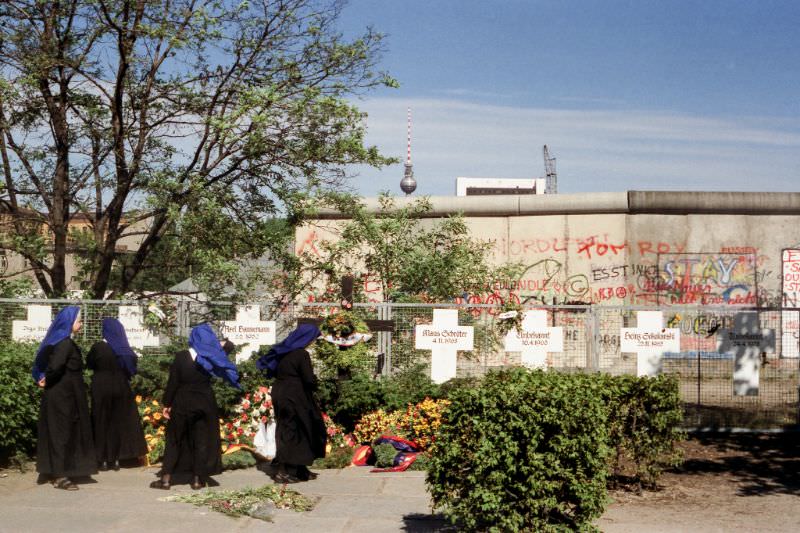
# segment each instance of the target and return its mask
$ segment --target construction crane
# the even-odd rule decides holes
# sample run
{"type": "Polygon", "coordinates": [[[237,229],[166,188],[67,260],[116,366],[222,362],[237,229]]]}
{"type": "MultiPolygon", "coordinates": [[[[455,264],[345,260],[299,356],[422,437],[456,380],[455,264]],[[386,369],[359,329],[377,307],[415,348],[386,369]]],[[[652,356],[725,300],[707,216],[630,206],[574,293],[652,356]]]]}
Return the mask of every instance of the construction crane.
{"type": "Polygon", "coordinates": [[[547,145],[543,145],[543,152],[545,171],[545,194],[557,194],[557,177],[555,165],[556,161],[556,158],[550,156],[547,145]]]}

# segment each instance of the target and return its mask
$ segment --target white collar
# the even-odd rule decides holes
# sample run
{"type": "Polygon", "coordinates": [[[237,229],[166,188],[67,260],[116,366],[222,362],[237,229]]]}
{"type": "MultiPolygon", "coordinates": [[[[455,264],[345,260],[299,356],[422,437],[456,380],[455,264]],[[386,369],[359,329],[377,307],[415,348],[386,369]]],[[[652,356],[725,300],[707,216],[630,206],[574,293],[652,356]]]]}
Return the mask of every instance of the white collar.
{"type": "Polygon", "coordinates": [[[198,353],[191,347],[190,346],[188,350],[193,361],[196,360],[198,353]]]}

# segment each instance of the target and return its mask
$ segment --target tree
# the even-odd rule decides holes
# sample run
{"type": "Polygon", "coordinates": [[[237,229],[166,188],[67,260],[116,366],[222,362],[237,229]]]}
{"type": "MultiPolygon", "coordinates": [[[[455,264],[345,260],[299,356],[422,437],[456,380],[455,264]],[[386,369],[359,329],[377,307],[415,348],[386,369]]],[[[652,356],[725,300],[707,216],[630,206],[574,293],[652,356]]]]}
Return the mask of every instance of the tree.
{"type": "Polygon", "coordinates": [[[1,199],[15,227],[1,245],[25,257],[47,296],[63,295],[67,285],[65,259],[73,243],[80,242],[87,287],[95,297],[103,297],[116,278],[115,294],[130,291],[141,272],[158,267],[160,242],[179,234],[180,246],[166,247],[203,265],[210,280],[227,283],[235,278],[242,261],[269,252],[279,257],[286,250],[283,234],[273,235],[266,220],[279,215],[294,224],[302,220],[309,195],[343,185],[347,164],[383,165],[390,161],[364,143],[363,114],[345,98],[381,86],[395,86],[396,82],[376,69],[383,37],[370,29],[358,38],[346,40],[335,26],[343,2],[336,0],[6,0],[0,4],[0,152],[5,185],[1,199]],[[79,236],[70,236],[70,225],[77,213],[86,215],[91,231],[79,236]],[[132,238],[137,245],[121,266],[120,242],[132,238]]]}
{"type": "Polygon", "coordinates": [[[379,213],[370,213],[362,202],[343,195],[329,195],[331,204],[348,219],[341,228],[339,240],[319,243],[320,257],[306,253],[301,259],[311,273],[308,277],[318,279],[320,274],[326,274],[331,285],[337,283],[341,275],[350,274],[363,279],[367,277],[379,284],[384,301],[443,301],[468,293],[482,293],[496,281],[517,274],[519,265],[491,266],[487,260],[492,244],[471,237],[463,217],[459,215],[450,216],[437,220],[420,218],[432,208],[428,198],[419,198],[404,207],[397,207],[393,198],[385,193],[379,197],[379,213]]]}

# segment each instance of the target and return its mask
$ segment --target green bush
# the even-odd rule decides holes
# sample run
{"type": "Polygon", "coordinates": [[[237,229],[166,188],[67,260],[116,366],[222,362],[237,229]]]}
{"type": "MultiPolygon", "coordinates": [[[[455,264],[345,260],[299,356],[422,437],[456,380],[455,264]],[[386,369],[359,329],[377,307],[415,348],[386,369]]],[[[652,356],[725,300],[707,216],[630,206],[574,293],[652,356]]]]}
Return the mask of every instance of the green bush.
{"type": "Polygon", "coordinates": [[[333,446],[330,451],[324,458],[316,458],[311,468],[326,469],[341,469],[350,465],[353,457],[354,449],[348,446],[341,447],[337,446],[333,446]]]}
{"type": "Polygon", "coordinates": [[[394,466],[394,459],[397,455],[397,451],[393,445],[388,443],[384,443],[373,447],[376,459],[375,466],[378,468],[390,468],[394,466]]]}
{"type": "Polygon", "coordinates": [[[601,515],[605,507],[608,446],[607,409],[601,391],[601,381],[584,375],[515,369],[487,374],[479,387],[459,387],[448,397],[451,402],[432,451],[427,483],[435,505],[442,507],[449,519],[467,531],[516,531],[523,530],[590,529],[592,521],[601,515]]]}
{"type": "Polygon", "coordinates": [[[0,344],[0,464],[6,464],[10,458],[31,454],[35,447],[36,427],[41,396],[41,391],[33,381],[30,372],[38,345],[8,341],[0,344]]]}
{"type": "Polygon", "coordinates": [[[404,370],[392,376],[375,378],[365,373],[357,373],[349,379],[342,380],[330,378],[320,380],[317,396],[323,410],[347,431],[352,431],[355,425],[362,416],[378,409],[390,411],[405,409],[409,404],[416,404],[428,397],[435,399],[442,396],[440,386],[432,382],[424,366],[417,365],[404,370]]]}
{"type": "Polygon", "coordinates": [[[130,380],[131,388],[134,394],[147,398],[155,399],[161,402],[167,382],[169,373],[169,368],[174,358],[173,353],[161,354],[145,353],[138,358],[137,365],[137,374],[130,380]]]}
{"type": "Polygon", "coordinates": [[[609,406],[609,424],[610,446],[615,453],[610,457],[614,483],[627,473],[625,467],[629,462],[633,468],[631,476],[636,483],[655,488],[658,478],[665,468],[679,464],[681,457],[677,444],[685,438],[685,434],[679,427],[683,419],[683,413],[678,382],[675,376],[661,375],[656,377],[606,376],[601,377],[604,381],[603,391],[609,406]]]}
{"type": "Polygon", "coordinates": [[[232,470],[249,468],[256,465],[257,462],[252,453],[245,450],[240,450],[227,454],[222,454],[222,464],[223,470],[232,470]]]}

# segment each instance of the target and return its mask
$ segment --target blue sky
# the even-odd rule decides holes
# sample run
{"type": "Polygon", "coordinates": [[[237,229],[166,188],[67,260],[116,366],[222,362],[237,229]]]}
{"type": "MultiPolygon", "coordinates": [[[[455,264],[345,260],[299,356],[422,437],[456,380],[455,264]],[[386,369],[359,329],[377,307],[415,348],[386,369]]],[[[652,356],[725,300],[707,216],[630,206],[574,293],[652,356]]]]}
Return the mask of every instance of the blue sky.
{"type": "MultiPolygon", "coordinates": [[[[413,108],[413,161],[419,194],[454,194],[456,176],[523,178],[543,176],[542,144],[557,158],[559,192],[646,190],[731,190],[800,191],[800,1],[688,1],[446,0],[351,0],[342,15],[341,28],[349,35],[369,25],[388,35],[381,67],[400,81],[400,89],[381,89],[357,101],[367,114],[368,142],[379,146],[385,154],[403,158],[405,154],[406,107],[413,108]]],[[[384,189],[398,194],[402,163],[381,170],[358,168],[352,184],[360,194],[373,195],[384,189]]]]}

